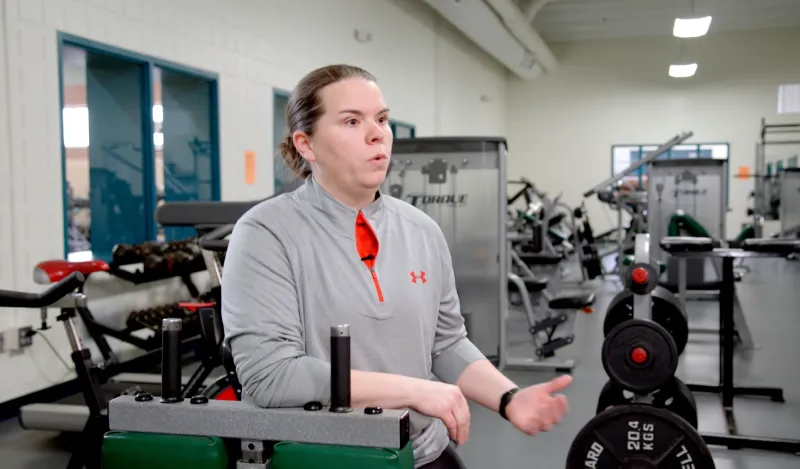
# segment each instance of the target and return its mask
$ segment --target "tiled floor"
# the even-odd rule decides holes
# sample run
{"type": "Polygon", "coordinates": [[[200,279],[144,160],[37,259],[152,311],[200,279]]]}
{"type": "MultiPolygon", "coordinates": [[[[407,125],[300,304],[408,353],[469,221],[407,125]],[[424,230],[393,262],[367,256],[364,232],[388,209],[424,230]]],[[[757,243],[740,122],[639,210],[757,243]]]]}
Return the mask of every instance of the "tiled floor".
{"type": "MultiPolygon", "coordinates": [[[[761,260],[750,263],[753,270],[739,285],[739,294],[758,348],[748,356],[739,355],[736,365],[736,382],[740,385],[782,386],[787,403],[779,404],[760,399],[737,398],[735,407],[741,433],[747,434],[800,439],[800,343],[797,339],[800,321],[800,262],[761,260]]],[[[577,360],[572,387],[566,392],[572,409],[562,424],[546,434],[527,438],[499,417],[484,409],[473,406],[471,440],[458,450],[471,469],[491,468],[495,469],[563,468],[568,450],[575,435],[594,414],[598,394],[606,379],[599,356],[602,339],[601,328],[604,307],[613,295],[614,287],[610,284],[594,284],[598,294],[597,313],[578,315],[575,324],[576,342],[558,352],[557,358],[573,358],[577,360]]],[[[22,431],[14,420],[0,423],[0,451],[4,468],[27,469],[51,469],[65,466],[68,456],[51,433],[22,431]]],[[[678,376],[689,383],[715,383],[718,365],[715,335],[693,335],[682,357],[678,376]]],[[[786,469],[800,467],[800,458],[790,455],[748,450],[733,451],[714,447],[712,451],[718,469],[786,469]]],[[[724,428],[722,409],[717,396],[697,394],[700,431],[721,432],[724,428]]],[[[717,323],[717,303],[707,301],[690,303],[688,307],[692,327],[713,328],[717,323]]],[[[532,354],[525,332],[520,316],[509,327],[515,355],[532,354]]],[[[522,386],[549,379],[554,374],[527,372],[509,372],[509,376],[522,386]]]]}

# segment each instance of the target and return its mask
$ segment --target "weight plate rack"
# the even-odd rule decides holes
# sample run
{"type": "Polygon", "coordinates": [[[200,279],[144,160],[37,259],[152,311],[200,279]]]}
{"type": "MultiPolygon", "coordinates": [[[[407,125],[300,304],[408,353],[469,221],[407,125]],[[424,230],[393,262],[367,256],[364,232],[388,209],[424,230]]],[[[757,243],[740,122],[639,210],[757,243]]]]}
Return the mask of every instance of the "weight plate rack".
{"type": "Polygon", "coordinates": [[[666,290],[661,289],[654,295],[660,273],[658,265],[650,258],[650,234],[638,234],[635,238],[635,261],[621,273],[626,287],[611,303],[612,316],[604,325],[605,338],[601,356],[609,381],[601,392],[596,414],[576,436],[569,450],[566,465],[566,469],[610,469],[625,468],[676,469],[691,467],[715,469],[714,461],[706,444],[697,430],[697,411],[694,399],[687,386],[674,376],[688,333],[685,311],[681,303],[666,290]]]}

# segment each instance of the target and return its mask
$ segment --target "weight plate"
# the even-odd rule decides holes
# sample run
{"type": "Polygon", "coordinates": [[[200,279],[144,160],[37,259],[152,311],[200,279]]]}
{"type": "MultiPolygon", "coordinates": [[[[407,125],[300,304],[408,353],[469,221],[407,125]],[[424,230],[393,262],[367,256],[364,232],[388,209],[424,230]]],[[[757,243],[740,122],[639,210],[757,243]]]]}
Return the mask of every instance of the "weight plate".
{"type": "MultiPolygon", "coordinates": [[[[689,334],[688,318],[684,307],[677,297],[661,286],[657,286],[651,293],[651,310],[652,320],[662,326],[672,335],[678,350],[679,356],[683,351],[687,343],[689,334]]],[[[633,318],[633,293],[625,289],[616,295],[609,304],[604,321],[604,335],[608,335],[611,330],[621,323],[633,318]]]]}
{"type": "MultiPolygon", "coordinates": [[[[688,386],[675,376],[665,386],[653,393],[651,405],[668,410],[686,420],[696,430],[698,423],[697,408],[693,393],[689,390],[688,386]]],[[[598,414],[610,407],[633,404],[633,395],[610,381],[603,387],[598,400],[597,413],[598,414]]]]}
{"type": "Polygon", "coordinates": [[[681,469],[692,468],[715,469],[715,464],[710,452],[699,433],[687,423],[666,410],[644,405],[629,405],[610,408],[592,418],[578,433],[569,450],[566,463],[566,469],[583,469],[587,468],[602,469],[636,468],[657,469],[681,469]]]}
{"type": "Polygon", "coordinates": [[[673,378],[678,365],[679,356],[674,341],[669,333],[661,326],[652,321],[639,319],[632,319],[619,325],[609,332],[603,343],[601,359],[606,373],[612,382],[626,390],[641,394],[647,394],[661,388],[673,378]]]}

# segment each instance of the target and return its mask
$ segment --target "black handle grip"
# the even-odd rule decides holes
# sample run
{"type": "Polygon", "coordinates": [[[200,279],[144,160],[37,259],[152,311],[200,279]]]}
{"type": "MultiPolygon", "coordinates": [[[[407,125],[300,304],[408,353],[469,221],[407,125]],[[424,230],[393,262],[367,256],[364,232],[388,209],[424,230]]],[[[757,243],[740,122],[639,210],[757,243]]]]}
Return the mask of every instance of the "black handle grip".
{"type": "Polygon", "coordinates": [[[331,326],[331,405],[330,410],[333,412],[344,413],[352,411],[351,404],[351,389],[350,330],[349,325],[331,326]]]}
{"type": "Polygon", "coordinates": [[[165,403],[174,403],[182,401],[181,392],[181,357],[180,346],[181,342],[182,320],[175,318],[166,318],[162,320],[162,380],[161,401],[165,403]]]}
{"type": "Polygon", "coordinates": [[[57,302],[70,294],[83,285],[85,281],[85,276],[79,272],[72,273],[43,292],[39,293],[33,293],[4,290],[0,290],[0,307],[9,308],[28,308],[35,309],[47,307],[57,302]]]}
{"type": "Polygon", "coordinates": [[[216,228],[210,232],[200,237],[198,243],[201,248],[209,251],[222,252],[227,251],[228,245],[228,240],[224,239],[232,233],[234,226],[235,225],[232,224],[228,225],[224,225],[216,228]]]}

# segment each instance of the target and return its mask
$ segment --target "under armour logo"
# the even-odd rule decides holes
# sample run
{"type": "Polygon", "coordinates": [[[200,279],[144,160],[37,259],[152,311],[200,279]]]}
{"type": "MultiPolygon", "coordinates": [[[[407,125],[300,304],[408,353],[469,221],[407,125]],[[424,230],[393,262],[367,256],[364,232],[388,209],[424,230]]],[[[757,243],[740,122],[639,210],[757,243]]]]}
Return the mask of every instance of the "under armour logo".
{"type": "Polygon", "coordinates": [[[410,271],[410,275],[412,279],[412,283],[416,284],[419,279],[423,284],[427,282],[426,275],[425,271],[420,271],[417,275],[414,271],[410,271]]]}

